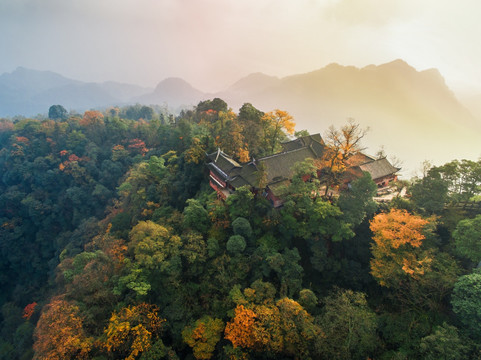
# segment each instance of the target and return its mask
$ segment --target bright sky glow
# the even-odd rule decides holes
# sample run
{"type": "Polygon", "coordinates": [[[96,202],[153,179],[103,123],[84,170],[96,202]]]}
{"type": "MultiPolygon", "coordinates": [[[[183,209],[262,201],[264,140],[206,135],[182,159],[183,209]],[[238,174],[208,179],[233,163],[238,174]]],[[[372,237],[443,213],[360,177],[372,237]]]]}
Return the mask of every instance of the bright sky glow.
{"type": "Polygon", "coordinates": [[[75,79],[90,81],[102,81],[111,80],[153,86],[166,77],[180,76],[205,92],[221,90],[251,72],[263,72],[270,75],[283,76],[311,71],[333,62],[361,67],[370,64],[379,64],[401,58],[419,70],[435,67],[439,70],[453,89],[476,89],[481,92],[481,20],[481,3],[477,0],[295,0],[26,0],[1,0],[0,5],[0,47],[2,54],[0,62],[0,73],[10,72],[19,66],[40,70],[50,70],[75,79]]]}

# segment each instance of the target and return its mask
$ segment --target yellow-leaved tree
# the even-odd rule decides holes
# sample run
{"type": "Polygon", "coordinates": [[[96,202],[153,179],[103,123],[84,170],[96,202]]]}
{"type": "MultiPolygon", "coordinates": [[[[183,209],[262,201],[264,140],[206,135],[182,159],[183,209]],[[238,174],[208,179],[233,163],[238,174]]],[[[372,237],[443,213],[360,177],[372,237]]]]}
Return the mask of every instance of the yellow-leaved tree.
{"type": "Polygon", "coordinates": [[[107,327],[104,331],[106,339],[102,345],[109,353],[114,353],[116,358],[123,358],[127,360],[133,360],[141,353],[149,349],[159,335],[162,325],[166,321],[158,316],[158,311],[157,306],[145,303],[134,306],[129,306],[113,313],[110,319],[107,327]]]}
{"type": "Polygon", "coordinates": [[[267,113],[261,118],[261,123],[263,134],[263,144],[264,148],[268,150],[270,154],[275,153],[281,141],[285,139],[287,134],[291,135],[294,134],[295,128],[295,123],[292,116],[286,111],[277,109],[267,113]]]}

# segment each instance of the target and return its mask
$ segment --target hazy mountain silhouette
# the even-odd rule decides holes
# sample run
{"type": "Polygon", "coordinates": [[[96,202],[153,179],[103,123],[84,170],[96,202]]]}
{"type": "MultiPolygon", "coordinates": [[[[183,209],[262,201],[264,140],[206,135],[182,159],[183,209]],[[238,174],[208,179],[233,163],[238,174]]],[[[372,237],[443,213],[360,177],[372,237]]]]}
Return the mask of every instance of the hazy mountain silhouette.
{"type": "Polygon", "coordinates": [[[374,154],[383,144],[387,153],[399,157],[404,163],[405,174],[410,175],[424,159],[439,164],[458,158],[466,157],[475,159],[481,155],[481,147],[478,140],[481,135],[481,125],[459,101],[451,90],[447,87],[441,74],[435,69],[418,71],[400,59],[380,66],[371,65],[360,69],[352,66],[344,66],[333,64],[309,73],[291,76],[276,80],[268,76],[251,75],[239,81],[227,90],[215,95],[222,98],[235,109],[248,101],[261,110],[267,111],[277,108],[287,110],[294,116],[298,129],[324,133],[331,124],[338,127],[346,123],[347,118],[353,118],[363,126],[371,129],[364,142],[370,152],[374,154]]]}
{"type": "Polygon", "coordinates": [[[202,100],[206,99],[210,96],[197,89],[196,89],[183,79],[172,77],[164,80],[159,83],[153,92],[135,98],[132,102],[137,102],[143,104],[148,104],[167,105],[172,109],[176,109],[180,107],[191,107],[197,105],[202,100]]]}
{"type": "Polygon", "coordinates": [[[264,92],[267,92],[276,87],[281,85],[281,81],[278,77],[266,75],[262,73],[253,73],[241,79],[231,86],[225,91],[223,92],[223,96],[226,98],[236,99],[236,97],[244,97],[247,95],[255,96],[260,94],[264,92]]]}
{"type": "Polygon", "coordinates": [[[469,109],[473,116],[477,119],[481,119],[481,93],[477,93],[475,94],[471,94],[460,96],[460,101],[469,109]]]}
{"type": "Polygon", "coordinates": [[[18,115],[31,116],[41,113],[47,113],[50,106],[54,104],[60,104],[69,110],[81,111],[92,108],[120,105],[129,101],[133,98],[151,90],[134,85],[122,84],[113,82],[97,83],[88,83],[70,79],[53,72],[32,70],[20,67],[13,72],[0,75],[0,116],[13,116],[18,115]]]}
{"type": "Polygon", "coordinates": [[[81,110],[136,103],[166,105],[172,110],[195,106],[199,101],[215,97],[221,97],[236,111],[247,101],[264,112],[279,108],[288,111],[295,117],[298,129],[324,133],[332,125],[339,127],[346,123],[348,118],[353,118],[364,127],[371,128],[364,142],[370,153],[374,153],[383,145],[387,153],[399,157],[404,163],[405,174],[410,175],[425,159],[440,164],[456,158],[466,158],[477,159],[481,154],[479,139],[481,135],[481,98],[473,98],[460,102],[446,84],[440,73],[435,69],[418,71],[400,59],[377,66],[371,65],[361,68],[332,64],[312,72],[280,78],[259,73],[252,74],[241,79],[224,91],[214,94],[204,93],[180,78],[169,78],[161,81],[153,91],[133,85],[110,82],[101,84],[76,81],[51,72],[29,70],[21,67],[11,73],[0,75],[0,116],[24,115],[28,116],[47,112],[50,105],[61,104],[68,109],[81,110]],[[477,118],[472,115],[463,104],[467,104],[477,118]]]}
{"type": "Polygon", "coordinates": [[[32,94],[41,92],[52,88],[61,87],[66,85],[81,84],[81,82],[69,79],[51,71],[43,71],[31,70],[23,67],[19,67],[11,73],[5,73],[0,76],[0,84],[10,89],[23,91],[27,94],[32,94]]]}

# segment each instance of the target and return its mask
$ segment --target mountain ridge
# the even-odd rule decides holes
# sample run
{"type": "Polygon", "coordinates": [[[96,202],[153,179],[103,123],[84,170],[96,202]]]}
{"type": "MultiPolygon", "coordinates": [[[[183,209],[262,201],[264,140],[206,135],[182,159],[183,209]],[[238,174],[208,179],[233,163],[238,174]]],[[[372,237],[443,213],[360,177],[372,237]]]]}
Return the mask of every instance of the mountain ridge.
{"type": "Polygon", "coordinates": [[[199,101],[219,97],[225,101],[234,109],[238,109],[245,103],[250,103],[260,110],[267,111],[278,108],[288,111],[295,118],[298,129],[306,129],[312,133],[316,132],[325,133],[330,125],[341,127],[348,118],[353,118],[363,127],[370,127],[371,131],[364,142],[372,154],[383,144],[387,153],[394,154],[405,161],[405,169],[412,171],[425,159],[440,164],[456,158],[478,158],[481,154],[478,143],[481,135],[481,119],[476,119],[464,105],[474,101],[462,103],[448,86],[438,69],[417,70],[402,59],[398,59],[387,63],[362,67],[346,66],[334,63],[307,73],[296,74],[280,78],[260,73],[252,73],[240,79],[223,91],[211,94],[195,88],[185,80],[174,77],[163,79],[153,90],[127,84],[120,85],[114,82],[100,83],[85,83],[65,78],[56,73],[42,72],[36,77],[53,76],[46,83],[63,85],[40,91],[38,85],[27,88],[24,74],[31,70],[21,68],[8,75],[0,75],[0,116],[15,116],[4,109],[23,111],[23,115],[45,114],[51,104],[62,104],[68,108],[79,111],[138,103],[146,105],[164,105],[174,112],[186,107],[194,107],[199,101]],[[418,154],[414,153],[413,147],[406,146],[406,142],[415,143],[418,154]],[[19,76],[19,85],[14,86],[13,75],[19,76]]]}
{"type": "Polygon", "coordinates": [[[139,96],[151,90],[135,85],[109,81],[101,83],[85,82],[68,78],[54,72],[28,69],[24,67],[17,67],[13,72],[0,74],[0,116],[33,116],[46,113],[51,105],[60,103],[70,110],[81,111],[96,107],[103,107],[126,104],[135,96],[139,96]]]}
{"type": "Polygon", "coordinates": [[[190,107],[196,105],[200,101],[205,99],[209,96],[207,94],[195,88],[189,83],[183,79],[178,77],[169,77],[161,81],[160,81],[153,91],[138,97],[134,98],[133,101],[149,105],[154,104],[161,105],[165,104],[172,108],[178,109],[177,108],[185,106],[190,107]]]}

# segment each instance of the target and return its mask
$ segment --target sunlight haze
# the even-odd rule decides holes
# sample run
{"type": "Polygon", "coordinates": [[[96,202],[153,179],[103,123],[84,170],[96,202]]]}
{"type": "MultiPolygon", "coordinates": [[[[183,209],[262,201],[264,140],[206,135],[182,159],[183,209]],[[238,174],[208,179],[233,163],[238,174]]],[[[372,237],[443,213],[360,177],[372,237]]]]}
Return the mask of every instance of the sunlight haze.
{"type": "Polygon", "coordinates": [[[157,0],[102,0],[65,1],[61,0],[5,0],[0,3],[0,47],[4,55],[0,63],[0,73],[12,71],[18,66],[61,73],[65,76],[85,81],[112,81],[127,82],[152,87],[165,78],[173,76],[181,77],[203,91],[221,91],[241,77],[253,72],[261,72],[279,77],[316,70],[332,62],[361,67],[371,64],[379,64],[401,58],[419,70],[437,68],[453,89],[480,89],[481,79],[481,48],[476,45],[481,35],[481,24],[478,20],[481,4],[473,0],[452,1],[376,0],[357,1],[353,0],[250,1],[218,0],[197,1],[157,0]]]}

